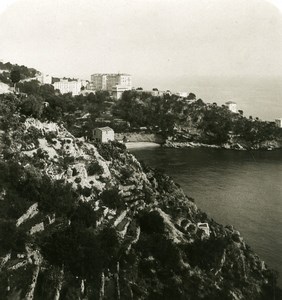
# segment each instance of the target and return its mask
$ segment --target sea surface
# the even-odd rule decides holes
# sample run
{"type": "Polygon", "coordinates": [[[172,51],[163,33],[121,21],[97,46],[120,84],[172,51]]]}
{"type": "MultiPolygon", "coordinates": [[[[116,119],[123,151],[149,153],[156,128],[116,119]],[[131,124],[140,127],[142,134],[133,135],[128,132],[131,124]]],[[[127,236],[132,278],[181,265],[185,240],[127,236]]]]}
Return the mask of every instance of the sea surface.
{"type": "Polygon", "coordinates": [[[197,206],[218,222],[224,225],[231,224],[241,233],[245,240],[269,267],[276,269],[280,274],[279,283],[282,287],[282,150],[264,151],[239,151],[202,148],[194,149],[167,149],[159,147],[154,148],[133,149],[129,150],[140,160],[153,167],[162,169],[178,183],[179,183],[187,195],[193,197],[197,206]]]}
{"type": "MultiPolygon", "coordinates": [[[[265,78],[257,77],[247,77],[241,78],[237,77],[233,78],[214,77],[192,77],[187,75],[176,77],[172,82],[159,79],[160,83],[159,89],[163,90],[170,89],[174,92],[183,91],[196,93],[197,99],[201,98],[205,103],[212,103],[216,102],[219,106],[228,101],[233,101],[237,103],[237,110],[243,110],[245,116],[259,117],[261,120],[272,121],[276,118],[282,118],[282,78],[276,77],[269,77],[265,78]]],[[[150,82],[146,85],[149,86],[150,82]]]]}

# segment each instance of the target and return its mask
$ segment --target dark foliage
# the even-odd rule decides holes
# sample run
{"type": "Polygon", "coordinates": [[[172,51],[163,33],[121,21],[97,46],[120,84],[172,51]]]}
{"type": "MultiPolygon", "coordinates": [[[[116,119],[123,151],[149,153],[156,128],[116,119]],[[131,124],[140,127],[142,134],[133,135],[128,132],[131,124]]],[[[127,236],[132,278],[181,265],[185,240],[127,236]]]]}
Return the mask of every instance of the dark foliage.
{"type": "Polygon", "coordinates": [[[119,209],[123,207],[124,207],[124,202],[119,193],[118,189],[114,188],[113,189],[105,190],[102,192],[100,196],[103,204],[108,207],[112,209],[119,209]]]}
{"type": "Polygon", "coordinates": [[[142,231],[148,234],[159,233],[163,233],[164,231],[164,223],[163,219],[157,211],[151,211],[153,212],[144,213],[144,214],[140,216],[139,220],[141,231],[142,231]]]}
{"type": "Polygon", "coordinates": [[[98,175],[103,173],[103,169],[101,165],[96,161],[94,161],[90,163],[87,168],[87,172],[89,176],[98,175]]]}

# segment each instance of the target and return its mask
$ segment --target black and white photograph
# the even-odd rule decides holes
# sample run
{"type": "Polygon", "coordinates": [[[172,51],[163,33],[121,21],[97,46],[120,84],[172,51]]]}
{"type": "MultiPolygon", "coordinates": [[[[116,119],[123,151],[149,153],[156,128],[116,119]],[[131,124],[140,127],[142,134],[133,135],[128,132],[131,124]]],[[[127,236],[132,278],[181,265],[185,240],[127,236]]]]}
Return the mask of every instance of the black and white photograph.
{"type": "Polygon", "coordinates": [[[0,300],[282,300],[282,0],[0,0],[0,300]]]}

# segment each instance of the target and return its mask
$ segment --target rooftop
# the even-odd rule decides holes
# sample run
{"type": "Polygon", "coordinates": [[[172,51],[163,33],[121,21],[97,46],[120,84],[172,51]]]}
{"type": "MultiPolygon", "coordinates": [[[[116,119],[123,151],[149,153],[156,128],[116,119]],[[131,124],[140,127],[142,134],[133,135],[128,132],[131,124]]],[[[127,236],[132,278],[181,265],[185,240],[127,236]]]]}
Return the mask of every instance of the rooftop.
{"type": "Polygon", "coordinates": [[[95,128],[100,130],[103,131],[109,131],[109,130],[113,131],[113,129],[107,126],[105,127],[95,128]]]}

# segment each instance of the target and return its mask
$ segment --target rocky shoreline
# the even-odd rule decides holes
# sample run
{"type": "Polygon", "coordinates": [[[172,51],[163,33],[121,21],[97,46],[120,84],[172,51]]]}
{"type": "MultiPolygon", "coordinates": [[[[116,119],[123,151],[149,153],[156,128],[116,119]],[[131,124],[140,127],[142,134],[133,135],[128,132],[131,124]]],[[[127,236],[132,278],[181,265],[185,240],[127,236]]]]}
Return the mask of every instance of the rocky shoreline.
{"type": "Polygon", "coordinates": [[[252,145],[246,143],[241,141],[231,141],[220,145],[203,143],[202,142],[182,141],[178,141],[172,137],[167,138],[166,140],[161,138],[159,135],[142,133],[136,133],[122,133],[116,134],[116,139],[122,142],[122,137],[126,137],[127,141],[126,144],[127,148],[141,148],[149,146],[160,146],[164,148],[173,148],[177,149],[182,148],[204,148],[221,149],[242,151],[253,150],[266,150],[268,151],[282,149],[282,141],[277,141],[271,140],[252,145]]]}
{"type": "Polygon", "coordinates": [[[256,150],[266,150],[268,151],[281,149],[281,143],[280,143],[276,141],[275,142],[271,141],[267,143],[259,144],[252,146],[243,145],[239,143],[227,143],[220,145],[216,145],[208,144],[197,142],[185,142],[169,141],[167,140],[162,146],[162,147],[167,148],[209,148],[218,149],[235,150],[239,151],[256,150]]]}

